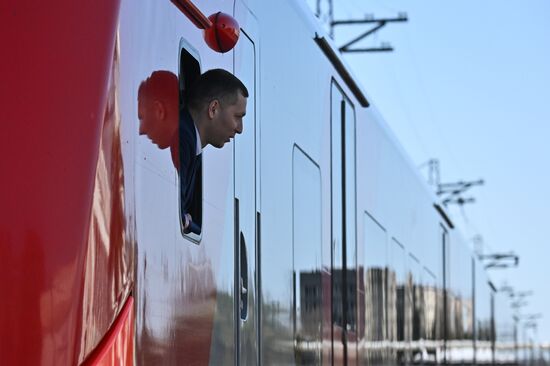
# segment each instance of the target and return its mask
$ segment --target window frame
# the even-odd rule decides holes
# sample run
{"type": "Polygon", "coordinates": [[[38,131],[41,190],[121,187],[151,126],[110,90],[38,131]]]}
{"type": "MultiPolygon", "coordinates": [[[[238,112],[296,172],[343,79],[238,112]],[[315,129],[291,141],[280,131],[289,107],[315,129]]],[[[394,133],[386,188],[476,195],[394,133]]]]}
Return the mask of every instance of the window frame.
{"type": "MultiPolygon", "coordinates": [[[[186,89],[191,85],[195,78],[201,75],[201,61],[199,53],[189,42],[182,37],[179,42],[178,63],[179,98],[180,108],[184,102],[186,89]],[[196,75],[191,80],[185,72],[184,63],[187,64],[194,61],[196,64],[189,73],[194,72],[196,75]]],[[[197,245],[200,245],[203,236],[204,220],[204,189],[202,155],[200,168],[197,172],[195,184],[200,184],[200,214],[200,221],[201,233],[198,235],[191,232],[188,233],[184,232],[184,227],[182,213],[183,209],[182,205],[183,205],[181,194],[181,182],[178,169],[178,211],[180,231],[182,236],[197,245]]]]}

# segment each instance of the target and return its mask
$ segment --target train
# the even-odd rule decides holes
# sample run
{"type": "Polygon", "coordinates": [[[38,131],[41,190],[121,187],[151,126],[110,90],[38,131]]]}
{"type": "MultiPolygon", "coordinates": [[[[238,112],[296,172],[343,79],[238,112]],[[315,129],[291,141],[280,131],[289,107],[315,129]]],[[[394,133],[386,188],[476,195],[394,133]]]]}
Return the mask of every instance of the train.
{"type": "Polygon", "coordinates": [[[514,318],[506,296],[492,284],[483,266],[407,155],[376,107],[306,3],[299,0],[156,0],[74,2],[70,0],[34,3],[9,0],[2,2],[2,109],[0,253],[0,364],[9,365],[343,365],[514,364],[514,318]],[[182,230],[179,174],[170,149],[160,148],[139,133],[138,92],[141,84],[159,70],[177,76],[180,97],[201,73],[214,67],[232,72],[247,86],[249,94],[243,132],[221,149],[204,148],[196,193],[199,202],[192,215],[200,221],[201,230],[189,233],[182,230]],[[218,53],[202,38],[207,14],[226,14],[238,23],[239,38],[233,49],[218,53]]]}

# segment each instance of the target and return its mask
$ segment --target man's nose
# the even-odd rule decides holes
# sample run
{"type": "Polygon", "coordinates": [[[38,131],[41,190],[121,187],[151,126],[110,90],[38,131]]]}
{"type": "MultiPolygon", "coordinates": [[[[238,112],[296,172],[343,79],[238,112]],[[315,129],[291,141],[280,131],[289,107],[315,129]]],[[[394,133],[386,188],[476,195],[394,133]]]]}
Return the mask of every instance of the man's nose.
{"type": "Polygon", "coordinates": [[[139,127],[139,135],[144,135],[145,133],[143,126],[143,124],[140,120],[139,127]]]}
{"type": "Polygon", "coordinates": [[[236,133],[241,134],[243,130],[243,126],[242,121],[237,124],[236,133]]]}

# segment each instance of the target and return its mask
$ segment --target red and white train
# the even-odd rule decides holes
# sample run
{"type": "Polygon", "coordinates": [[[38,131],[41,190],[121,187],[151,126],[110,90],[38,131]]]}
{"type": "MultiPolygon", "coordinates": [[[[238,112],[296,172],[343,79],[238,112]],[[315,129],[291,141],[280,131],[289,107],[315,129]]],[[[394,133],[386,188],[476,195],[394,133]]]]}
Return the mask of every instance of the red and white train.
{"type": "Polygon", "coordinates": [[[0,365],[306,365],[376,365],[510,363],[515,359],[508,330],[513,323],[504,299],[499,299],[482,268],[431,194],[310,10],[300,0],[212,0],[208,1],[152,0],[74,2],[70,0],[34,2],[7,0],[0,5],[2,46],[1,111],[0,270],[0,365]],[[201,203],[192,216],[201,218],[201,235],[181,233],[178,173],[167,149],[161,150],[138,132],[137,95],[140,83],[158,69],[177,74],[182,92],[200,72],[214,68],[228,69],[243,81],[250,92],[243,133],[221,149],[204,149],[199,194],[201,203]],[[207,14],[229,13],[240,25],[240,38],[231,52],[219,53],[208,47],[198,26],[207,14]]]}

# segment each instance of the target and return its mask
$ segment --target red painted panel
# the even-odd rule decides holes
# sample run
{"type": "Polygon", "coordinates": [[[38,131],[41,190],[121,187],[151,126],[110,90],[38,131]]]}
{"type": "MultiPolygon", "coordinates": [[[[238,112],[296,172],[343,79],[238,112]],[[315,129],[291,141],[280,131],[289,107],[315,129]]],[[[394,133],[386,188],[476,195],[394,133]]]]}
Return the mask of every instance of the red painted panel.
{"type": "Polygon", "coordinates": [[[108,333],[99,345],[97,349],[93,352],[83,365],[86,366],[128,366],[133,365],[134,343],[134,304],[133,297],[130,296],[117,320],[108,333]]]}
{"type": "MultiPolygon", "coordinates": [[[[105,107],[94,183],[93,200],[88,232],[83,289],[82,316],[82,330],[79,357],[79,362],[95,348],[111,325],[122,307],[133,285],[134,241],[132,233],[133,226],[131,222],[132,213],[125,198],[126,188],[125,179],[133,179],[131,175],[127,178],[124,173],[121,136],[121,120],[119,108],[118,78],[119,70],[118,40],[115,48],[108,86],[107,101],[105,107]]],[[[131,164],[132,156],[127,156],[126,164],[131,164]]]]}
{"type": "Polygon", "coordinates": [[[3,72],[0,93],[2,104],[0,115],[0,169],[3,178],[0,193],[0,288],[0,358],[3,364],[32,365],[52,365],[75,364],[82,358],[81,351],[85,266],[97,163],[106,104],[119,5],[118,1],[102,0],[87,2],[64,0],[52,2],[27,2],[8,0],[0,4],[0,39],[4,51],[0,63],[3,72]]]}

